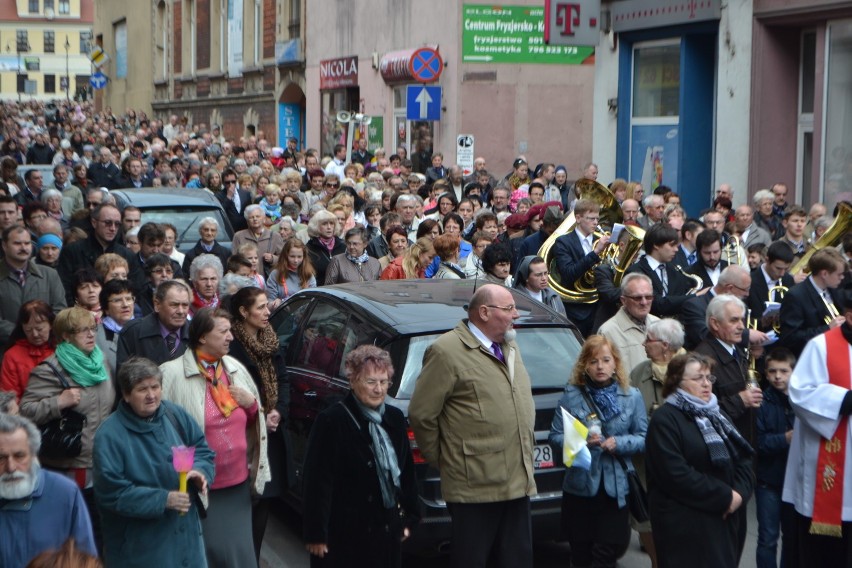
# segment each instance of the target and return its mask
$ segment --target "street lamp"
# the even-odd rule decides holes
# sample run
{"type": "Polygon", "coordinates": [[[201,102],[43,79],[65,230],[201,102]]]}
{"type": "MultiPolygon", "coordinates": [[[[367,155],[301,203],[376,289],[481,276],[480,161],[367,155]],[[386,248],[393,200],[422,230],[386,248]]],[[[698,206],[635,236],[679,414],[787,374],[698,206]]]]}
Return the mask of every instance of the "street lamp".
{"type": "Polygon", "coordinates": [[[66,80],[66,99],[69,104],[70,102],[70,88],[69,65],[69,54],[70,44],[69,39],[67,33],[66,36],[64,46],[66,53],[66,72],[65,76],[66,80]]]}

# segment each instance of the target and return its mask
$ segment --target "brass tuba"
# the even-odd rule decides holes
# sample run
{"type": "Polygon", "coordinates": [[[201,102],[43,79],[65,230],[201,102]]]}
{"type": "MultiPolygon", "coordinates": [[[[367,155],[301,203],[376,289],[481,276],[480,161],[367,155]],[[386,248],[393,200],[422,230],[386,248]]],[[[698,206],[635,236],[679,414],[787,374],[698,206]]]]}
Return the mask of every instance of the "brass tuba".
{"type": "Polygon", "coordinates": [[[820,238],[807,250],[803,256],[790,267],[789,272],[792,276],[802,272],[809,273],[808,263],[813,254],[822,249],[828,247],[835,247],[840,244],[844,236],[847,232],[852,231],[852,208],[847,202],[840,202],[838,205],[838,212],[837,216],[832,224],[820,238]]]}
{"type": "MultiPolygon", "coordinates": [[[[598,294],[594,279],[594,270],[589,270],[575,282],[563,283],[557,269],[554,256],[551,251],[556,239],[574,230],[575,226],[575,216],[572,211],[548,238],[538,251],[538,255],[544,259],[549,269],[548,284],[565,302],[591,304],[598,301],[598,294]]],[[[640,227],[626,226],[618,241],[627,240],[624,247],[619,247],[617,243],[610,243],[602,254],[602,262],[610,263],[615,271],[614,284],[619,285],[626,269],[631,265],[640,249],[645,233],[640,227]]],[[[592,180],[582,179],[575,183],[575,189],[578,199],[589,199],[601,205],[600,224],[610,231],[614,224],[622,221],[623,217],[621,208],[613,194],[604,185],[592,180]]],[[[598,237],[603,236],[603,230],[600,226],[595,233],[598,237]]]]}

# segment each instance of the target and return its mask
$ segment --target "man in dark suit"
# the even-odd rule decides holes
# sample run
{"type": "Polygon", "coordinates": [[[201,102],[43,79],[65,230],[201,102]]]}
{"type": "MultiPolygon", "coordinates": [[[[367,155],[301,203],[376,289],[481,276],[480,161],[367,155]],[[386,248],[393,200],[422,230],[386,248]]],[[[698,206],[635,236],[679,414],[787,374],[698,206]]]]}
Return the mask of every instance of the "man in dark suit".
{"type": "Polygon", "coordinates": [[[675,265],[680,266],[682,270],[687,270],[698,261],[698,252],[696,248],[696,241],[697,237],[705,228],[704,223],[696,219],[687,219],[682,226],[680,231],[681,237],[681,241],[673,261],[675,265]]]}
{"type": "Polygon", "coordinates": [[[95,187],[105,187],[109,189],[115,188],[115,182],[116,178],[120,177],[121,173],[117,165],[112,160],[112,153],[106,146],[102,146],[98,152],[98,161],[90,165],[87,172],[87,177],[95,187]]]}
{"type": "MultiPolygon", "coordinates": [[[[683,305],[680,318],[686,332],[684,347],[689,350],[694,349],[708,334],[708,328],[706,322],[706,310],[711,300],[715,297],[724,294],[728,294],[743,300],[747,297],[751,280],[750,276],[747,270],[739,266],[728,266],[722,273],[717,284],[705,294],[689,298],[683,305]]],[[[744,349],[748,347],[750,342],[755,344],[760,345],[767,339],[766,335],[758,330],[748,329],[744,334],[740,346],[744,349]]]]}
{"type": "MultiPolygon", "coordinates": [[[[678,315],[683,304],[689,297],[690,288],[694,287],[694,282],[677,269],[672,261],[677,250],[678,244],[678,234],[676,230],[667,225],[660,224],[654,226],[646,233],[643,244],[646,255],[631,267],[627,272],[640,272],[651,278],[655,298],[652,306],[651,313],[659,317],[674,317],[678,315]]],[[[697,291],[697,295],[704,294],[708,289],[697,291]]]]}
{"type": "Polygon", "coordinates": [[[121,331],[119,335],[116,358],[116,375],[125,361],[132,356],[143,356],[159,364],[181,357],[188,347],[189,335],[189,325],[187,319],[191,297],[190,288],[180,280],[168,280],[159,285],[154,295],[154,313],[128,323],[121,331]]]}
{"type": "Polygon", "coordinates": [[[359,163],[365,166],[365,168],[369,166],[373,156],[373,154],[367,150],[368,142],[366,137],[361,137],[358,141],[356,150],[352,152],[351,159],[351,163],[359,163]]]}
{"type": "Polygon", "coordinates": [[[722,271],[728,266],[728,261],[721,260],[722,252],[722,243],[720,234],[714,230],[704,230],[698,236],[695,242],[696,250],[698,253],[696,262],[689,267],[686,271],[691,274],[698,276],[702,279],[703,284],[702,288],[711,288],[717,284],[722,271]]]}
{"type": "Polygon", "coordinates": [[[221,260],[223,266],[227,266],[227,260],[231,255],[231,251],[217,242],[217,238],[219,227],[218,221],[213,217],[206,217],[199,222],[199,231],[200,239],[192,249],[186,253],[182,267],[183,274],[188,275],[192,261],[198,256],[205,254],[213,254],[221,260]]]}
{"type": "Polygon", "coordinates": [[[251,196],[249,192],[239,189],[237,182],[237,175],[235,171],[229,168],[222,175],[223,189],[215,193],[215,195],[222,205],[231,224],[234,232],[247,228],[247,222],[244,217],[244,212],[247,206],[251,204],[251,196]]]}
{"type": "Polygon", "coordinates": [[[741,435],[753,445],[756,437],[755,427],[756,411],[762,401],[762,393],[759,387],[750,388],[746,383],[748,363],[745,352],[740,345],[744,331],[745,306],[742,301],[731,295],[720,295],[711,300],[707,308],[708,336],[695,348],[695,352],[700,353],[713,359],[716,363],[713,369],[716,380],[713,386],[713,392],[717,397],[719,405],[731,419],[741,435]]]}
{"type": "Polygon", "coordinates": [[[115,188],[149,188],[153,186],[152,178],[145,174],[142,159],[138,157],[132,156],[125,159],[125,171],[113,181],[115,188]]]}
{"type": "MultiPolygon", "coordinates": [[[[140,249],[139,253],[134,256],[134,263],[130,266],[135,266],[139,269],[134,271],[136,275],[136,279],[131,282],[136,294],[141,294],[146,288],[148,284],[148,278],[146,274],[146,263],[153,255],[160,254],[160,250],[165,239],[165,231],[160,225],[150,222],[142,225],[139,230],[137,236],[139,241],[140,249]]],[[[169,258],[170,270],[171,274],[169,278],[183,278],[182,268],[178,262],[169,258]]]]}
{"type": "Polygon", "coordinates": [[[841,283],[846,267],[845,258],[834,248],[824,248],[815,253],[808,262],[810,277],[789,289],[782,301],[780,317],[781,325],[779,345],[787,348],[798,357],[810,339],[842,324],[846,320],[836,309],[834,296],[835,290],[841,283]]]}
{"type": "Polygon", "coordinates": [[[795,284],[795,279],[787,272],[793,261],[794,256],[791,248],[783,242],[770,244],[767,254],[767,260],[751,272],[751,286],[746,306],[752,311],[752,316],[758,319],[758,328],[764,331],[771,329],[778,320],[778,316],[763,318],[762,315],[766,308],[765,302],[770,301],[781,302],[783,294],[778,291],[774,291],[771,298],[769,294],[769,288],[780,285],[791,289],[795,284]]]}
{"type": "MultiPolygon", "coordinates": [[[[563,286],[570,287],[601,261],[601,255],[610,241],[607,235],[595,240],[593,233],[599,222],[600,205],[591,200],[581,199],[576,202],[575,211],[576,226],[574,230],[556,239],[553,248],[556,265],[563,286]]],[[[596,309],[596,304],[565,302],[567,317],[575,323],[584,337],[590,334],[596,309]]]]}

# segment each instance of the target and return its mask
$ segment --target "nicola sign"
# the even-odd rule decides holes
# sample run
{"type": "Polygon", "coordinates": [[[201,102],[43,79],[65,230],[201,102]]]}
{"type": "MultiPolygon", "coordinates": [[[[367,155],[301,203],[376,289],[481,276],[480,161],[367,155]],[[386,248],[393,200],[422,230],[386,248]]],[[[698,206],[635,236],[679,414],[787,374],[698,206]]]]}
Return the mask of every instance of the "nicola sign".
{"type": "Polygon", "coordinates": [[[344,88],[358,85],[358,60],[357,56],[349,56],[347,57],[320,61],[320,89],[324,90],[344,88]]]}

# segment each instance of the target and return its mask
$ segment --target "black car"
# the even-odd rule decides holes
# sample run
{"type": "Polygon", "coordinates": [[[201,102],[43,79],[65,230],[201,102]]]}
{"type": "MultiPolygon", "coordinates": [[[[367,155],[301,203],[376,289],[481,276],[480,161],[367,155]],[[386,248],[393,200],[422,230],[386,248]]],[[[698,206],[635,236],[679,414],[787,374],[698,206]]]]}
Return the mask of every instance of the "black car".
{"type": "MultiPolygon", "coordinates": [[[[361,344],[374,344],[389,351],[395,368],[394,383],[389,392],[387,403],[398,407],[406,414],[427,347],[442,334],[452,329],[466,314],[464,306],[471,298],[476,282],[467,280],[398,280],[339,285],[303,290],[287,300],[270,318],[286,351],[286,361],[290,375],[291,400],[288,429],[292,442],[295,485],[287,500],[299,507],[303,477],[303,462],[309,433],[318,414],[344,397],[349,390],[343,364],[345,354],[361,344]]],[[[535,429],[535,476],[538,492],[532,499],[533,530],[536,540],[549,540],[558,537],[564,466],[547,441],[553,414],[581,348],[581,337],[574,325],[560,315],[522,293],[512,291],[520,317],[515,323],[518,344],[531,381],[536,408],[535,429]]],[[[427,464],[419,453],[413,435],[409,429],[419,488],[422,522],[406,545],[407,552],[444,550],[450,543],[450,518],[441,496],[438,470],[427,464]]]]}
{"type": "Polygon", "coordinates": [[[120,210],[130,205],[137,207],[141,210],[143,223],[149,222],[160,223],[172,223],[177,229],[175,248],[185,253],[192,249],[199,239],[199,224],[202,219],[209,217],[215,218],[219,225],[217,240],[222,246],[230,249],[234,232],[221,204],[212,193],[205,189],[173,188],[143,188],[141,189],[120,189],[111,191],[120,210]]]}

